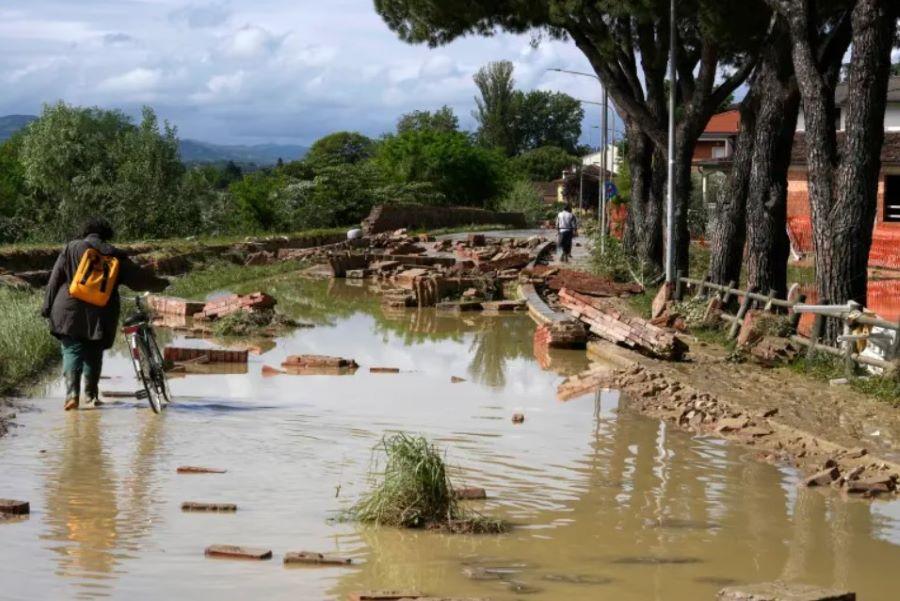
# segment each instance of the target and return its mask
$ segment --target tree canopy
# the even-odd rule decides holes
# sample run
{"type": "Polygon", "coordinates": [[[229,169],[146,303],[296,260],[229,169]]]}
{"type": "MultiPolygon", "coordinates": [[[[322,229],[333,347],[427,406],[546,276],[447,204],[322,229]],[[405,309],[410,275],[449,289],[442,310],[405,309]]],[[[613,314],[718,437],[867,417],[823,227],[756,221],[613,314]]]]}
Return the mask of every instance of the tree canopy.
{"type": "Polygon", "coordinates": [[[314,142],[305,158],[305,162],[318,166],[325,166],[341,164],[353,164],[369,158],[373,155],[375,144],[373,140],[357,132],[342,131],[328,135],[314,142]]]}

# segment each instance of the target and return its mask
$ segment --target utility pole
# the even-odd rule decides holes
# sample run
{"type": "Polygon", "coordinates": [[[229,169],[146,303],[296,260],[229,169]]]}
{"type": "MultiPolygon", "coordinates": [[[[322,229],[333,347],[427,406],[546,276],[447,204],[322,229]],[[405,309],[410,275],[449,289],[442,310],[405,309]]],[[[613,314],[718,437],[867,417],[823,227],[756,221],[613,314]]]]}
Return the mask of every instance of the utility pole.
{"type": "Polygon", "coordinates": [[[602,159],[602,163],[600,175],[600,188],[598,217],[600,221],[601,233],[601,253],[605,255],[605,244],[607,233],[606,196],[606,191],[608,155],[608,93],[604,85],[602,97],[601,141],[602,149],[601,155],[602,159]]]}
{"type": "Polygon", "coordinates": [[[666,253],[666,264],[665,275],[667,284],[674,285],[675,281],[675,255],[674,240],[675,236],[674,191],[674,162],[675,140],[675,112],[676,78],[675,53],[676,45],[676,31],[675,0],[670,0],[670,38],[669,61],[669,76],[670,80],[669,101],[668,146],[667,202],[666,253]]]}

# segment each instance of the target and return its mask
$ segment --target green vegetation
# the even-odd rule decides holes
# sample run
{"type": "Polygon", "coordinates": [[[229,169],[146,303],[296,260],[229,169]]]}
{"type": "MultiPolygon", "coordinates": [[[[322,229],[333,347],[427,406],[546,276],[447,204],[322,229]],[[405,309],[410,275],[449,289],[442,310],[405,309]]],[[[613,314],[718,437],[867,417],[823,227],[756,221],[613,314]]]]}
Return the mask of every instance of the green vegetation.
{"type": "MultiPolygon", "coordinates": [[[[803,356],[791,365],[791,369],[798,374],[802,374],[817,380],[824,381],[847,377],[844,364],[841,358],[818,352],[809,357],[803,356]]],[[[895,374],[891,376],[876,376],[866,375],[849,379],[849,386],[860,393],[865,394],[886,402],[895,407],[900,407],[900,376],[895,374]]]]}
{"type": "Polygon", "coordinates": [[[273,336],[289,329],[298,327],[298,323],[273,310],[249,313],[245,312],[239,312],[228,315],[217,320],[213,323],[212,330],[213,334],[218,337],[248,337],[262,334],[273,336]]]}
{"type": "Polygon", "coordinates": [[[387,457],[383,480],[351,509],[350,514],[354,519],[366,523],[407,528],[437,528],[454,532],[477,533],[499,533],[509,529],[503,522],[468,513],[461,510],[455,499],[443,457],[437,448],[423,437],[413,437],[403,432],[384,438],[380,445],[387,457]]]}
{"type": "Polygon", "coordinates": [[[29,377],[36,375],[59,357],[59,347],[55,339],[49,334],[46,322],[39,315],[42,299],[40,294],[32,291],[22,291],[0,286],[0,306],[3,310],[0,314],[0,393],[6,393],[29,377]]]}
{"type": "Polygon", "coordinates": [[[508,61],[491,62],[480,69],[474,77],[480,96],[475,99],[477,107],[474,115],[478,123],[477,138],[482,145],[502,150],[508,156],[515,156],[524,152],[547,146],[558,147],[571,154],[579,154],[582,149],[578,146],[584,112],[579,101],[563,93],[535,90],[527,92],[516,90],[512,63],[508,61]]]}
{"type": "Polygon", "coordinates": [[[173,279],[172,285],[164,292],[170,295],[195,299],[202,299],[208,294],[213,292],[227,290],[234,286],[248,284],[276,276],[298,271],[301,267],[298,263],[290,261],[277,262],[270,265],[250,266],[239,265],[222,261],[215,261],[200,269],[194,270],[183,276],[173,279]]]}
{"type": "Polygon", "coordinates": [[[497,208],[502,211],[511,212],[520,212],[524,214],[529,225],[535,225],[548,217],[548,208],[534,184],[526,179],[515,182],[507,193],[500,201],[497,208]]]}
{"type": "MultiPolygon", "coordinates": [[[[461,132],[457,117],[447,105],[435,111],[417,110],[399,117],[396,131],[374,140],[358,132],[338,131],[315,141],[304,159],[245,173],[235,162],[186,166],[180,158],[176,128],[159,122],[152,108],[145,107],[139,125],[119,111],[71,106],[61,102],[43,107],[42,115],[0,146],[0,244],[58,243],[75,236],[87,215],[103,215],[113,223],[119,241],[166,238],[235,236],[357,225],[376,204],[399,203],[470,206],[496,208],[502,201],[508,207],[523,199],[524,181],[556,179],[566,167],[574,164],[583,113],[578,102],[562,93],[510,91],[513,110],[499,113],[483,102],[483,108],[491,112],[490,121],[500,130],[514,133],[513,148],[499,146],[484,126],[476,133],[461,132]]],[[[533,202],[524,208],[537,212],[533,202]]]]}

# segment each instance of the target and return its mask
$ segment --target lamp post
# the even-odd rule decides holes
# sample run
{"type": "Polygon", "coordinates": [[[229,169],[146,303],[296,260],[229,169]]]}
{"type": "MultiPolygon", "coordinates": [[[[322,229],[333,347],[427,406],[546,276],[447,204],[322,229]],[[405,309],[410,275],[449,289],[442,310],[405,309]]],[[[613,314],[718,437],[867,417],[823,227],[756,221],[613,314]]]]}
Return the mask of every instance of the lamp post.
{"type": "Polygon", "coordinates": [[[605,241],[607,233],[606,204],[606,191],[608,156],[608,115],[609,107],[607,90],[596,74],[557,68],[551,68],[547,70],[592,78],[601,83],[602,91],[602,102],[598,103],[590,101],[578,100],[582,103],[602,106],[601,129],[601,163],[599,177],[598,213],[601,229],[600,243],[601,247],[601,253],[605,253],[605,241]]]}
{"type": "Polygon", "coordinates": [[[667,199],[666,255],[665,275],[667,284],[671,286],[675,284],[675,260],[674,237],[675,232],[674,197],[674,161],[675,139],[675,101],[676,91],[675,40],[676,32],[675,9],[675,0],[670,0],[670,34],[669,67],[670,87],[669,96],[668,148],[667,199]]]}

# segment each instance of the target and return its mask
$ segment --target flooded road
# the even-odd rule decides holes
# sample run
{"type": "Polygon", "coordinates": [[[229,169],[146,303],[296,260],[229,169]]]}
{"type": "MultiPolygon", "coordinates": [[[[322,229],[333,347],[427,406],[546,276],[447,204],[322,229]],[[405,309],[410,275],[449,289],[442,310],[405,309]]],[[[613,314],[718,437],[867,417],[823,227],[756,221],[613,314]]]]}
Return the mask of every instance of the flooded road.
{"type": "MultiPolygon", "coordinates": [[[[630,412],[614,392],[558,403],[555,390],[564,375],[585,369],[584,352],[554,352],[545,371],[532,356],[533,325],[526,316],[459,316],[409,310],[387,313],[362,289],[318,281],[281,280],[263,285],[290,315],[319,324],[258,347],[245,373],[188,376],[171,380],[177,403],[157,417],[143,403],[128,401],[98,410],[63,413],[62,386],[53,382],[18,418],[18,427],[0,441],[0,496],[30,500],[33,514],[25,521],[0,525],[0,599],[345,599],[352,590],[391,589],[498,599],[710,600],[725,583],[785,579],[852,589],[864,600],[893,600],[900,557],[900,508],[897,503],[844,502],[832,494],[796,488],[796,473],[753,461],[750,452],[715,439],[692,437],[630,412]],[[385,433],[400,430],[425,434],[445,449],[455,483],[486,487],[490,500],[468,505],[518,525],[509,535],[459,536],[358,526],[333,520],[367,488],[373,448],[385,433]],[[362,367],[354,376],[261,376],[262,365],[278,366],[287,354],[331,354],[354,358],[362,367]],[[217,542],[272,548],[275,560],[260,563],[206,559],[202,549],[217,542]],[[353,568],[284,568],[283,553],[303,550],[342,554],[361,562],[353,568]],[[237,503],[236,514],[181,513],[183,500],[237,503]],[[227,468],[225,475],[178,475],[179,464],[227,468]],[[479,567],[500,568],[502,580],[470,580],[479,567]],[[369,374],[369,366],[399,367],[401,374],[369,374]],[[509,421],[515,411],[527,415],[522,426],[509,421]],[[467,379],[453,385],[451,375],[467,379]]],[[[103,391],[133,390],[135,386],[127,360],[119,350],[107,361],[103,391]]],[[[179,345],[204,346],[205,341],[177,339],[179,345]]]]}

